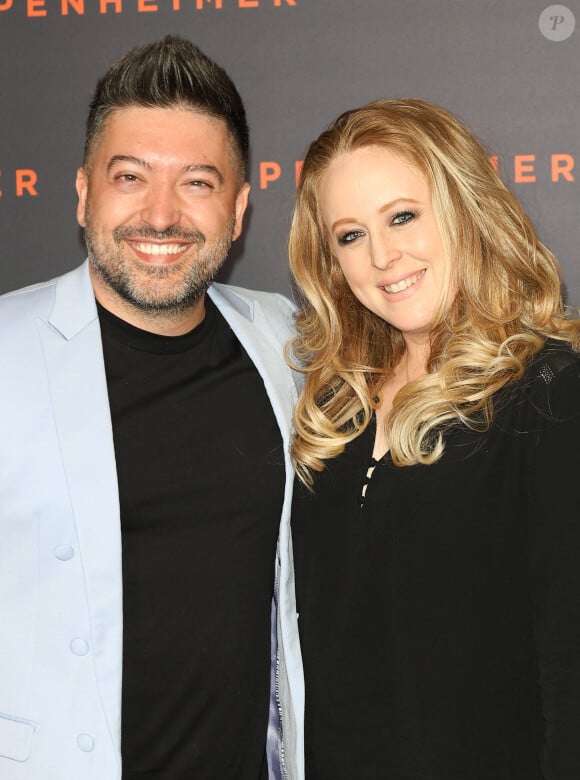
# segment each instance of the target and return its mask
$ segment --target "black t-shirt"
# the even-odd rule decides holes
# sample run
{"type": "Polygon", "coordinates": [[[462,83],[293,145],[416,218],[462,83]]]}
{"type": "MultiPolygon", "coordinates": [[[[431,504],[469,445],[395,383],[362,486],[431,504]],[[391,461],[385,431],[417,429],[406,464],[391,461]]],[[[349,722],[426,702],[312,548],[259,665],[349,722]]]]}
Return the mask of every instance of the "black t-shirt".
{"type": "Polygon", "coordinates": [[[269,704],[270,616],[276,543],[284,489],[284,469],[280,433],[261,378],[234,333],[208,298],[204,321],[189,334],[170,338],[138,330],[99,307],[117,465],[122,525],[124,607],[124,651],[122,717],[123,780],[257,780],[263,770],[269,704]]]}
{"type": "Polygon", "coordinates": [[[448,434],[443,458],[431,466],[395,467],[389,455],[378,463],[371,461],[374,435],[372,424],[315,478],[314,495],[299,487],[295,492],[292,518],[299,625],[306,683],[306,777],[311,780],[568,780],[580,778],[580,481],[578,477],[580,441],[580,358],[564,347],[551,344],[534,361],[523,381],[507,387],[499,398],[492,428],[484,434],[458,426],[448,434]],[[369,466],[375,467],[362,500],[369,466]]]}

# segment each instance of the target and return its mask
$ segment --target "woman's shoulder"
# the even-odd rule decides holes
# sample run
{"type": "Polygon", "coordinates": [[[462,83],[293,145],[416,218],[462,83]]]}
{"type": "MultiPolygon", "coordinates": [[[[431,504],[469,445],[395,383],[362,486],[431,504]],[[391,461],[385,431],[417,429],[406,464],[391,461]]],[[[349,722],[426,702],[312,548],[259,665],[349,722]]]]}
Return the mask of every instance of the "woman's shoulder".
{"type": "Polygon", "coordinates": [[[548,338],[541,350],[533,357],[528,366],[521,386],[525,400],[531,402],[538,412],[547,417],[566,418],[580,413],[580,352],[576,351],[569,343],[548,338]]]}
{"type": "Polygon", "coordinates": [[[544,382],[547,386],[554,380],[558,378],[567,369],[580,368],[580,352],[574,350],[569,343],[560,341],[553,339],[548,339],[541,350],[533,357],[525,374],[531,379],[536,379],[544,382]]]}

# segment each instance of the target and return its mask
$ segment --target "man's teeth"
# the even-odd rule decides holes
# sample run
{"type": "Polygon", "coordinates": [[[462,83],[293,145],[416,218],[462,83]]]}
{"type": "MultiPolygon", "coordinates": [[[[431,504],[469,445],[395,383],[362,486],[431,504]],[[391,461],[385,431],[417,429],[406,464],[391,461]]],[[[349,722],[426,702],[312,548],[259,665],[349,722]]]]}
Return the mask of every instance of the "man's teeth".
{"type": "Polygon", "coordinates": [[[396,283],[390,285],[386,285],[382,288],[388,293],[397,293],[407,289],[416,283],[421,279],[425,272],[425,270],[423,270],[418,273],[412,276],[406,278],[396,283]]]}
{"type": "Polygon", "coordinates": [[[136,250],[144,254],[153,255],[175,255],[184,252],[187,248],[187,244],[166,244],[144,243],[132,243],[136,250]]]}

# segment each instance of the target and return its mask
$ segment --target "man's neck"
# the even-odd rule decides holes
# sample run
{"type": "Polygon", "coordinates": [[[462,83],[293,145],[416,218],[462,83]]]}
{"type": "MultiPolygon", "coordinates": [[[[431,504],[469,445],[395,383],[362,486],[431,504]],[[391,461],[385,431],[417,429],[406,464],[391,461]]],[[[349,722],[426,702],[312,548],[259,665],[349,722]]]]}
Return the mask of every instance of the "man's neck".
{"type": "Polygon", "coordinates": [[[144,310],[119,296],[103,295],[97,287],[93,285],[95,296],[100,305],[114,315],[133,326],[155,334],[169,337],[182,335],[191,331],[201,323],[205,316],[205,294],[188,308],[166,311],[161,310],[153,311],[144,310]]]}

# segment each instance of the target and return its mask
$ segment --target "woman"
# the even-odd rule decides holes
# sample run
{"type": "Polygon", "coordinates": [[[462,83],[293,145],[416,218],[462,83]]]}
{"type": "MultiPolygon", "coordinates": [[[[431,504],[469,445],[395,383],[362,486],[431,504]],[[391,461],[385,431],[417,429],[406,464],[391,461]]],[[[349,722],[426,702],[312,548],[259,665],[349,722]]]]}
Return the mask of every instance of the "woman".
{"type": "Polygon", "coordinates": [[[443,109],[419,100],[383,100],[344,114],[311,145],[304,163],[290,240],[291,269],[305,300],[293,353],[307,380],[296,411],[293,456],[301,483],[293,505],[293,529],[299,620],[306,681],[306,768],[308,780],[578,780],[580,776],[580,395],[580,324],[564,317],[557,260],[539,240],[514,196],[508,191],[469,131],[443,109]]]}

